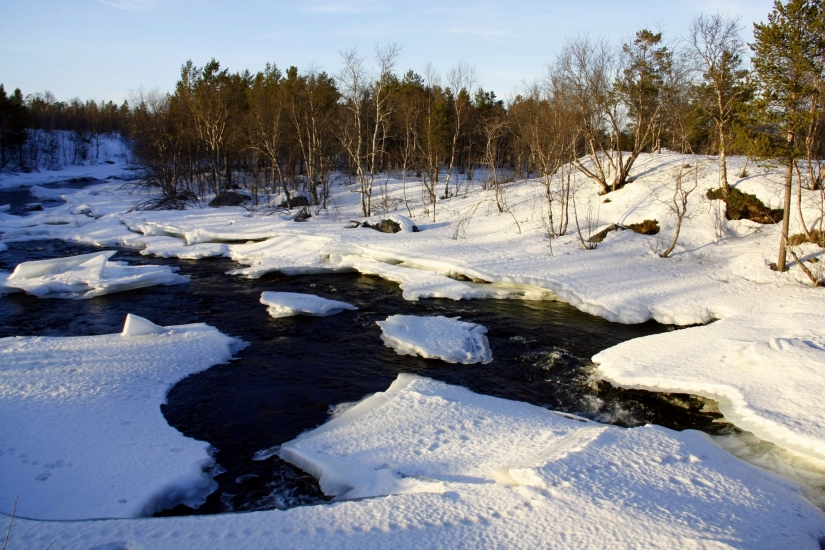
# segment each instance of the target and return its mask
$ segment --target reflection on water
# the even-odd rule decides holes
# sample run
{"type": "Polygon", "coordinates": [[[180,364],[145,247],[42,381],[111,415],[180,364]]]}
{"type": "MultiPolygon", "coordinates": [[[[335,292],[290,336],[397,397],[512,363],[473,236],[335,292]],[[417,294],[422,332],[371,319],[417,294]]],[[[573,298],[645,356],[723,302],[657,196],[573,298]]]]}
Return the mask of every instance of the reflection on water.
{"type": "MultiPolygon", "coordinates": [[[[133,313],[164,325],[204,322],[251,344],[235,360],[181,380],[170,392],[162,410],[169,423],[188,436],[212,443],[216,459],[226,471],[216,476],[220,487],[196,513],[282,508],[324,500],[314,479],[275,457],[253,462],[253,453],[287,441],[327,420],[331,406],[360,399],[367,394],[386,389],[400,372],[409,372],[468,387],[475,392],[523,401],[629,427],[651,422],[676,429],[695,428],[716,434],[723,428],[712,422],[721,415],[701,410],[704,404],[691,396],[622,390],[592,379],[591,355],[625,340],[668,330],[659,324],[621,325],[596,318],[558,301],[479,300],[458,302],[446,300],[403,301],[397,284],[353,273],[291,277],[272,274],[256,281],[227,276],[225,272],[239,266],[228,259],[189,261],[141,257],[136,251],[122,250],[113,259],[178,266],[191,278],[190,284],[148,288],[86,300],[53,300],[17,295],[0,298],[0,336],[25,335],[71,336],[120,332],[126,313],[133,313]],[[399,355],[383,345],[376,321],[397,314],[456,316],[486,326],[494,360],[486,365],[451,365],[439,361],[399,355]],[[323,297],[351,302],[360,309],[328,317],[300,317],[272,319],[258,299],[264,290],[313,293],[323,297]]],[[[50,240],[10,244],[10,251],[0,254],[0,270],[10,270],[21,261],[88,253],[92,248],[50,240]]],[[[193,513],[182,506],[168,513],[193,513]]]]}

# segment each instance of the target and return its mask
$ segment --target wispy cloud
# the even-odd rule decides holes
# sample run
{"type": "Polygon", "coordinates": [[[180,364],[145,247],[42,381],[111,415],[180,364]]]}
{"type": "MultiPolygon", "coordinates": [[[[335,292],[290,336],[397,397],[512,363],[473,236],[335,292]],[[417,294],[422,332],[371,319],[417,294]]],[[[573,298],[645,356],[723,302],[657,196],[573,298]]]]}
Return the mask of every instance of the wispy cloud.
{"type": "Polygon", "coordinates": [[[103,4],[118,9],[126,11],[141,12],[151,12],[160,2],[160,0],[97,0],[103,4]]]}
{"type": "Polygon", "coordinates": [[[385,3],[379,0],[312,0],[302,7],[302,11],[313,13],[351,13],[353,14],[358,13],[382,11],[386,8],[385,3]]]}

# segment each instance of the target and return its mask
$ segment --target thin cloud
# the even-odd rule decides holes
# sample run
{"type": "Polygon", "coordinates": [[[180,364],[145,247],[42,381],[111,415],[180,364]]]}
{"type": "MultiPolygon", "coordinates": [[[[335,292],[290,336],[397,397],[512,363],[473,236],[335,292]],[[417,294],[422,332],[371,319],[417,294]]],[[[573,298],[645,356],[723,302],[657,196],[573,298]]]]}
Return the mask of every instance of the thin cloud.
{"type": "Polygon", "coordinates": [[[382,11],[385,7],[384,3],[377,0],[314,0],[301,9],[303,11],[313,13],[349,13],[351,14],[369,12],[382,11]]]}
{"type": "Polygon", "coordinates": [[[159,0],[97,0],[103,4],[118,9],[126,11],[139,12],[150,12],[160,3],[159,0]]]}

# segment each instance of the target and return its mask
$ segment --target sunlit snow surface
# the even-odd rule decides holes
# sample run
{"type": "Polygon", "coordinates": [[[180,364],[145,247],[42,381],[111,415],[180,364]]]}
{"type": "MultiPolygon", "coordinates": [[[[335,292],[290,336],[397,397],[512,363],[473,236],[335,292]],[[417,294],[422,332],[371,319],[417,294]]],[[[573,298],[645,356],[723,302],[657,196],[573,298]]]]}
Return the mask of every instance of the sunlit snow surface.
{"type": "Polygon", "coordinates": [[[0,511],[10,515],[16,497],[19,516],[42,519],[79,519],[145,516],[178,503],[200,504],[216,485],[205,469],[213,463],[206,443],[188,438],[169,426],[159,409],[170,387],[184,377],[228,360],[241,343],[202,323],[162,328],[132,316],[123,333],[83,337],[22,337],[0,338],[0,511]]]}
{"type": "Polygon", "coordinates": [[[323,316],[336,314],[346,310],[358,310],[355,306],[344,302],[326,299],[315,295],[286,292],[277,292],[270,291],[262,293],[260,300],[262,304],[267,305],[270,316],[276,318],[293,316],[298,315],[323,316]]]}
{"type": "Polygon", "coordinates": [[[822,390],[825,386],[825,340],[822,333],[822,319],[819,315],[788,312],[784,314],[753,317],[732,317],[701,327],[631,340],[597,354],[594,358],[601,377],[621,386],[667,392],[685,392],[709,397],[719,402],[720,410],[730,422],[784,447],[825,461],[825,425],[822,421],[822,390]]]}
{"type": "MultiPolygon", "coordinates": [[[[656,237],[615,230],[594,250],[583,250],[572,222],[565,235],[548,242],[544,188],[540,180],[507,184],[507,213],[496,207],[494,192],[472,181],[466,194],[438,202],[436,223],[416,192],[405,204],[401,180],[387,178],[387,206],[410,214],[420,232],[382,233],[365,228],[345,229],[348,220],[361,218],[358,195],[344,185],[332,185],[329,210],[316,212],[308,222],[295,223],[287,216],[235,207],[165,212],[128,212],[138,201],[154,196],[150,190],[111,182],[63,195],[66,204],[22,217],[0,212],[2,241],[56,238],[83,243],[137,247],[146,253],[183,258],[228,257],[242,265],[231,274],[255,278],[274,271],[289,274],[355,270],[399,282],[406,299],[506,297],[561,299],[586,312],[626,324],[650,320],[679,325],[715,323],[625,344],[598,354],[600,373],[613,383],[656,390],[693,392],[717,398],[728,419],[760,437],[814,458],[822,458],[825,380],[820,376],[824,338],[821,289],[813,289],[795,261],[786,274],[773,271],[781,227],[724,219],[724,207],[704,194],[719,182],[715,159],[666,153],[641,155],[634,166],[632,183],[604,198],[581,174],[571,174],[584,238],[612,223],[627,225],[656,218],[663,230],[656,237]],[[662,197],[671,197],[674,173],[686,163],[703,167],[673,256],[659,258],[675,228],[662,197]]],[[[275,539],[290,547],[483,546],[541,547],[550,544],[602,548],[607,540],[615,547],[663,546],[816,547],[823,515],[813,516],[793,488],[738,462],[693,432],[680,435],[651,427],[627,431],[608,428],[576,454],[598,460],[525,465],[525,483],[519,468],[508,468],[516,489],[499,484],[453,480],[461,490],[401,495],[280,512],[131,523],[15,524],[16,536],[31,536],[23,546],[46,547],[55,538],[78,541],[81,548],[107,543],[184,548],[216,544],[266,548],[275,539]],[[565,464],[577,473],[553,478],[549,464],[565,464]],[[698,462],[662,459],[689,455],[701,458],[698,462]],[[634,503],[652,503],[655,486],[661,506],[634,503]]],[[[735,178],[746,159],[729,158],[728,173],[734,187],[757,196],[770,208],[780,207],[784,184],[777,168],[748,165],[749,177],[735,178]]],[[[818,193],[803,189],[801,208],[808,224],[820,217],[818,193]]],[[[808,243],[796,250],[816,274],[825,266],[820,248],[808,243]]],[[[406,491],[405,484],[380,471],[374,485],[406,491]]],[[[424,452],[416,440],[399,433],[399,444],[424,452]]],[[[802,231],[796,208],[791,217],[791,234],[802,231]]],[[[391,456],[373,465],[392,471],[391,456]]],[[[43,175],[19,175],[30,185],[43,175]]],[[[0,187],[16,182],[3,175],[0,187]]]]}
{"type": "Polygon", "coordinates": [[[559,414],[531,405],[475,394],[463,388],[412,375],[401,375],[387,391],[375,394],[320,427],[282,446],[282,456],[319,476],[325,492],[346,497],[373,496],[367,499],[256,513],[157,519],[147,521],[61,522],[49,523],[15,520],[11,543],[43,548],[54,540],[68,548],[87,548],[110,543],[114,547],[193,549],[216,546],[239,548],[534,548],[555,547],[610,548],[819,548],[818,539],[825,534],[825,516],[801,496],[797,487],[733,458],[698,431],[677,432],[653,426],[625,430],[559,414]]]}
{"type": "Polygon", "coordinates": [[[381,338],[387,346],[392,348],[402,355],[416,355],[431,359],[440,359],[449,363],[460,363],[464,364],[487,363],[492,362],[492,354],[486,335],[487,329],[480,325],[442,316],[424,317],[409,315],[393,315],[385,320],[376,322],[382,329],[381,338]]]}
{"type": "Polygon", "coordinates": [[[174,273],[174,269],[167,266],[154,266],[150,265],[132,266],[122,262],[108,261],[117,251],[108,251],[69,257],[20,263],[11,274],[4,279],[0,278],[0,294],[20,290],[32,295],[43,297],[70,298],[91,298],[102,295],[161,284],[167,285],[184,283],[189,280],[185,277],[174,273]]]}

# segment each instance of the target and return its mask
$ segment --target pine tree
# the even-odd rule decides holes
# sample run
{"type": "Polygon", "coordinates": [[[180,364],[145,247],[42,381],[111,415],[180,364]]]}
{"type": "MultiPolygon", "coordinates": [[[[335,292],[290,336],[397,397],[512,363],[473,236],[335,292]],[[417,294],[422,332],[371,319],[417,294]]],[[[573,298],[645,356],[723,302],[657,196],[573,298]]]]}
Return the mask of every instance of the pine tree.
{"type": "Polygon", "coordinates": [[[753,63],[759,94],[757,98],[758,112],[771,137],[771,153],[785,162],[786,170],[782,228],[778,258],[776,269],[783,272],[786,267],[786,248],[788,237],[794,167],[797,160],[802,154],[800,141],[812,114],[806,108],[817,92],[812,83],[816,74],[822,71],[815,60],[821,60],[825,51],[825,35],[820,32],[823,12],[822,0],[790,0],[786,5],[777,0],[767,22],[754,25],[755,42],[750,46],[754,53],[753,63]]]}

